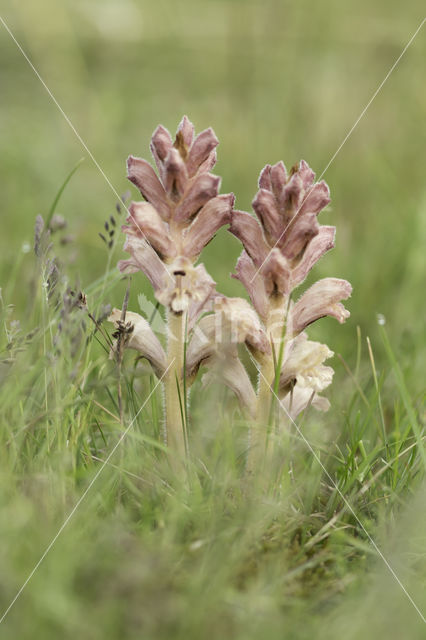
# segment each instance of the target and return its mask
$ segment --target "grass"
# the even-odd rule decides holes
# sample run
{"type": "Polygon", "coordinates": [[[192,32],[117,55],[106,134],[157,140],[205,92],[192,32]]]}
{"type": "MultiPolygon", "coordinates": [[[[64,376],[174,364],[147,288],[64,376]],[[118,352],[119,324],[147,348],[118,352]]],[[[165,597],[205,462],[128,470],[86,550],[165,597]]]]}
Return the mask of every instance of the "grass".
{"type": "MultiPolygon", "coordinates": [[[[188,432],[192,452],[187,483],[175,477],[166,464],[160,437],[162,397],[148,368],[126,352],[122,368],[123,424],[119,418],[117,366],[108,356],[107,325],[100,332],[69,295],[63,300],[68,287],[83,290],[94,318],[104,315],[103,304],[121,304],[127,286],[115,269],[123,238],[115,232],[111,250],[98,238],[113,211],[119,227],[114,196],[87,160],[58,192],[83,153],[11,43],[3,32],[0,39],[2,84],[7,90],[1,105],[3,208],[8,231],[0,240],[2,325],[0,375],[0,522],[1,608],[5,610],[100,469],[101,473],[0,627],[4,638],[201,638],[323,638],[424,637],[424,623],[370,541],[371,536],[420,610],[425,613],[424,385],[422,376],[424,299],[422,295],[425,193],[422,167],[424,86],[420,82],[426,40],[420,35],[326,175],[334,206],[320,221],[338,225],[337,248],[315,269],[315,278],[333,274],[354,283],[350,322],[341,328],[326,319],[310,333],[337,352],[335,381],[328,394],[333,408],[326,415],[309,412],[297,423],[305,439],[292,424],[268,475],[249,485],[241,477],[248,429],[233,399],[219,387],[193,389],[188,432]],[[68,219],[68,230],[52,234],[53,250],[35,257],[23,243],[32,244],[35,215],[41,210],[47,220],[52,205],[68,219]],[[132,420],[132,426],[106,466],[102,466],[132,420]],[[61,244],[68,231],[75,236],[72,242],[61,244]],[[377,323],[378,313],[385,315],[386,325],[377,323]]],[[[159,120],[173,129],[185,110],[200,129],[211,124],[220,138],[218,173],[223,175],[223,191],[236,190],[239,206],[248,209],[262,164],[282,158],[289,164],[303,156],[320,172],[422,18],[420,3],[413,3],[397,20],[398,3],[327,2],[325,7],[277,3],[206,2],[202,9],[190,0],[176,7],[165,1],[143,9],[128,1],[117,14],[111,2],[97,23],[83,4],[42,0],[36,15],[15,6],[3,14],[120,193],[125,191],[124,160],[129,152],[143,154],[150,134],[159,120]]],[[[224,294],[244,295],[237,282],[228,278],[240,247],[222,232],[208,248],[206,262],[224,294]]],[[[138,311],[138,294],[148,292],[142,277],[132,278],[129,308],[138,311]]]]}

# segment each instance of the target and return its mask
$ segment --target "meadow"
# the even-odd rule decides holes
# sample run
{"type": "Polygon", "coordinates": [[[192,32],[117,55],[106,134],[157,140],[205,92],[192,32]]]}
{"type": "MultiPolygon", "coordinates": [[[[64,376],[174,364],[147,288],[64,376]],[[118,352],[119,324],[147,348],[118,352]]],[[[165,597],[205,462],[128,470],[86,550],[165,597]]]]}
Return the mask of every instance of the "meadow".
{"type": "MultiPolygon", "coordinates": [[[[424,25],[354,128],[350,131],[423,19],[423,5],[416,0],[402,7],[394,0],[301,2],[218,0],[172,2],[40,0],[36,3],[5,3],[0,14],[62,108],[62,113],[0,22],[0,123],[3,232],[0,237],[1,347],[0,370],[0,631],[3,638],[199,639],[364,638],[423,638],[426,607],[426,524],[424,422],[426,188],[424,170],[426,88],[423,81],[426,44],[424,25]],[[117,365],[109,356],[107,305],[121,307],[128,283],[115,265],[122,258],[124,209],[116,206],[119,197],[140,198],[126,178],[126,159],[129,153],[149,159],[149,137],[159,122],[173,132],[185,112],[200,131],[212,125],[220,141],[215,173],[222,176],[222,193],[235,192],[236,207],[249,212],[262,166],[282,160],[290,167],[303,158],[329,183],[332,201],[319,220],[337,227],[336,247],[317,264],[307,284],[331,275],[351,281],[354,293],[346,303],[352,317],[342,326],[325,317],[309,333],[333,349],[334,384],[325,392],[332,406],[326,414],[308,410],[291,426],[276,453],[274,481],[247,484],[243,471],[248,425],[232,395],[220,385],[192,389],[189,475],[180,478],[168,465],[161,439],[163,394],[151,369],[126,351],[122,367],[123,420],[119,415],[117,365]],[[56,212],[67,225],[43,236],[39,216],[47,223],[56,212]],[[84,292],[91,317],[75,303],[69,291],[84,292]],[[113,229],[111,247],[101,239],[113,229]]],[[[241,249],[238,240],[222,228],[203,253],[203,260],[224,295],[248,297],[240,282],[230,277],[241,249]]],[[[142,273],[131,278],[129,310],[152,309],[155,301],[142,273]]]]}

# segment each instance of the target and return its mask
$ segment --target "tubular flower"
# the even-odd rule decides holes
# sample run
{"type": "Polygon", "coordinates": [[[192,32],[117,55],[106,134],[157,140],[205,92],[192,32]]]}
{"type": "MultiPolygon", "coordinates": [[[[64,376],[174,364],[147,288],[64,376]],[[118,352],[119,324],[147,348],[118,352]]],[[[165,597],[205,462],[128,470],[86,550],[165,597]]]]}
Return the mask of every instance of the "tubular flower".
{"type": "Polygon", "coordinates": [[[121,311],[115,308],[107,320],[113,323],[117,330],[124,330],[125,340],[125,347],[131,348],[136,350],[149,361],[154,371],[159,378],[163,375],[167,365],[166,355],[158,339],[152,330],[149,324],[143,317],[136,313],[131,312],[127,312],[125,317],[124,326],[121,320],[121,311]]]}
{"type": "MultiPolygon", "coordinates": [[[[152,282],[158,300],[169,307],[173,313],[182,313],[183,309],[179,302],[171,304],[177,298],[169,295],[170,291],[178,289],[181,281],[179,268],[175,273],[174,264],[180,260],[186,264],[184,271],[197,260],[202,250],[211,240],[220,227],[229,223],[234,199],[234,194],[218,195],[221,179],[210,172],[216,161],[216,148],[218,141],[212,129],[207,129],[195,137],[193,124],[184,116],[178,128],[174,143],[166,128],[158,126],[152,137],[150,146],[158,171],[158,175],[146,160],[130,155],[127,162],[129,180],[139,189],[145,201],[132,203],[129,208],[129,215],[123,230],[128,238],[123,248],[130,253],[132,259],[120,261],[119,268],[124,272],[142,270],[152,282]],[[161,268],[164,274],[158,276],[161,268]]],[[[183,292],[179,297],[184,305],[185,296],[183,292]]]]}

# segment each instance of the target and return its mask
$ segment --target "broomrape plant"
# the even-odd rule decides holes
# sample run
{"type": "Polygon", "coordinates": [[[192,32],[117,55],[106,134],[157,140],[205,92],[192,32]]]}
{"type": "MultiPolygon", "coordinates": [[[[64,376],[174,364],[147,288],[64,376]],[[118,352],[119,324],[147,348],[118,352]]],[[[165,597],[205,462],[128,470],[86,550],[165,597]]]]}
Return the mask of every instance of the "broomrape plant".
{"type": "Polygon", "coordinates": [[[140,190],[145,201],[132,203],[123,231],[127,235],[124,247],[131,257],[118,263],[122,273],[144,272],[152,284],[157,301],[165,307],[167,322],[167,346],[165,350],[147,321],[139,314],[114,309],[109,319],[120,332],[125,346],[135,349],[150,362],[154,372],[164,385],[165,409],[165,438],[172,456],[183,456],[185,450],[186,406],[189,390],[201,369],[207,369],[207,380],[219,371],[221,380],[233,390],[253,424],[248,455],[248,469],[253,470],[265,452],[274,398],[278,398],[293,419],[310,404],[320,410],[328,410],[329,400],[319,395],[332,381],[333,369],[323,363],[334,354],[326,345],[308,340],[305,328],[327,314],[344,323],[349,314],[340,301],[350,297],[351,285],[343,279],[326,278],[315,283],[295,303],[292,298],[294,290],[301,285],[314,265],[334,245],[335,227],[318,225],[317,216],[330,201],[328,188],[324,180],[315,184],[315,174],[303,160],[288,173],[282,162],[266,166],[260,174],[259,189],[252,204],[257,219],[249,213],[233,209],[234,194],[219,195],[220,178],[210,172],[216,161],[217,138],[210,127],[194,138],[194,127],[185,115],[180,124],[174,142],[165,127],[158,126],[151,139],[151,151],[159,173],[145,160],[131,156],[128,160],[128,177],[140,190]],[[228,224],[231,233],[242,242],[243,248],[233,276],[243,282],[251,301],[226,297],[217,292],[215,283],[202,264],[196,264],[203,249],[221,227],[228,224]],[[238,344],[245,344],[258,368],[259,377],[256,390],[238,354],[238,344]]]}

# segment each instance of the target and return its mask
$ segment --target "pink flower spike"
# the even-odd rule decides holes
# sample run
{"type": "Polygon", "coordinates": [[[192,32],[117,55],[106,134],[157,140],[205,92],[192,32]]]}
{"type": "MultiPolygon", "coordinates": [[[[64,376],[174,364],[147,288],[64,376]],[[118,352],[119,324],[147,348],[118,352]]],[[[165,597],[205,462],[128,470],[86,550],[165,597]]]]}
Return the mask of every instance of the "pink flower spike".
{"type": "Polygon", "coordinates": [[[197,136],[190,149],[187,161],[187,167],[189,176],[195,175],[200,168],[200,167],[208,158],[219,142],[212,128],[208,128],[197,136]]]}
{"type": "Polygon", "coordinates": [[[315,264],[326,252],[334,247],[335,227],[322,225],[319,229],[318,233],[308,244],[302,258],[292,271],[291,278],[291,289],[293,289],[303,282],[306,278],[309,272],[315,264]]]}
{"type": "Polygon", "coordinates": [[[231,212],[235,199],[234,194],[228,194],[215,197],[210,200],[204,205],[191,224],[184,232],[183,241],[183,253],[193,261],[198,257],[202,250],[211,240],[220,227],[230,222],[231,216],[231,212]]]}
{"type": "Polygon", "coordinates": [[[178,222],[187,222],[212,198],[217,196],[220,185],[221,179],[217,176],[208,173],[198,175],[190,181],[181,201],[176,208],[172,218],[178,222]]]}
{"type": "Polygon", "coordinates": [[[167,258],[173,258],[176,254],[176,248],[169,235],[167,226],[163,221],[153,206],[147,202],[132,202],[129,208],[129,215],[126,221],[130,226],[128,227],[124,226],[123,231],[128,234],[141,235],[147,240],[162,259],[167,258]]]}
{"type": "Polygon", "coordinates": [[[168,220],[170,216],[170,206],[163,186],[150,164],[146,160],[132,156],[127,159],[128,179],[137,186],[143,196],[149,203],[153,205],[163,219],[168,220]]]}
{"type": "Polygon", "coordinates": [[[291,326],[293,335],[297,335],[309,325],[322,317],[331,316],[336,318],[341,324],[351,315],[339,301],[350,297],[352,290],[352,286],[346,280],[334,278],[325,278],[317,282],[308,289],[294,306],[291,315],[291,326]]]}

